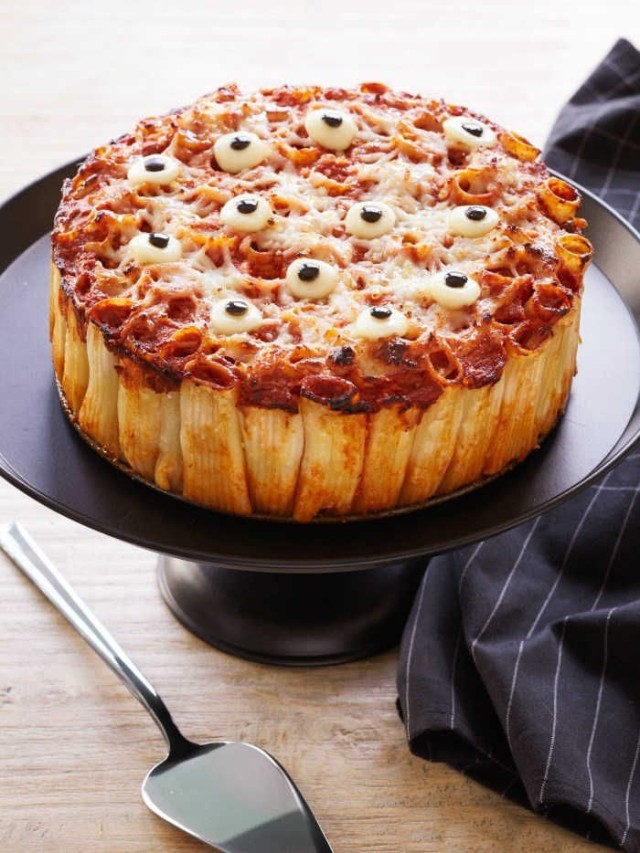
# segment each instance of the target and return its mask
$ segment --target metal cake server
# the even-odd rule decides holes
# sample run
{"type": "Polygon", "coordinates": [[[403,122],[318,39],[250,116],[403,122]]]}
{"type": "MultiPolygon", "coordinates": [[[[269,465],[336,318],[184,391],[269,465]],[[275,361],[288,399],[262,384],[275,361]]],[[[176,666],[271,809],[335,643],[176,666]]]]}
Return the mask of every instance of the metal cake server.
{"type": "Polygon", "coordinates": [[[249,744],[238,742],[220,742],[198,745],[187,740],[178,729],[162,699],[20,525],[13,523],[0,528],[0,547],[45,595],[120,678],[151,715],[165,737],[169,750],[168,756],[148,773],[142,785],[143,799],[149,808],[164,819],[224,853],[332,853],[331,847],[305,801],[286,771],[265,751],[249,744]]]}

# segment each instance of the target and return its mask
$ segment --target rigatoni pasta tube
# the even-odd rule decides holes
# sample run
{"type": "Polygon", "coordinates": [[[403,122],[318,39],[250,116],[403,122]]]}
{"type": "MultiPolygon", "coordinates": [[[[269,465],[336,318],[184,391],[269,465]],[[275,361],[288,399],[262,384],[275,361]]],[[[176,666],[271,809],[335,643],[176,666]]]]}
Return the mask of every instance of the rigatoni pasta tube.
{"type": "Polygon", "coordinates": [[[49,326],[53,360],[55,372],[59,379],[63,377],[64,366],[66,331],[66,320],[62,308],[62,303],[67,303],[63,292],[60,288],[60,273],[52,264],[50,279],[50,299],[49,326]]]}
{"type": "Polygon", "coordinates": [[[575,216],[580,204],[580,198],[577,192],[570,184],[556,177],[549,177],[539,188],[537,193],[541,206],[555,222],[562,225],[575,216]]]}
{"type": "Polygon", "coordinates": [[[70,309],[67,313],[66,332],[64,346],[64,366],[62,378],[62,387],[66,398],[72,412],[77,415],[80,409],[87,390],[89,379],[89,366],[86,343],[83,338],[80,324],[74,311],[70,309]]]}
{"type": "Polygon", "coordinates": [[[304,430],[301,415],[280,409],[267,409],[248,405],[240,410],[240,417],[246,460],[248,485],[254,512],[284,516],[290,515],[293,508],[304,444],[304,430]]]}
{"type": "Polygon", "coordinates": [[[327,404],[328,394],[340,393],[340,382],[336,381],[325,388],[319,387],[320,383],[309,384],[300,400],[300,410],[304,431],[304,447],[294,508],[294,518],[299,521],[309,521],[321,512],[340,515],[349,513],[360,479],[364,460],[367,429],[367,414],[347,414],[340,411],[333,411],[327,404]]]}
{"type": "Polygon", "coordinates": [[[465,391],[449,386],[442,394],[437,401],[425,410],[415,432],[405,479],[400,495],[400,505],[409,505],[425,501],[434,494],[440,484],[454,453],[463,410],[462,403],[465,391]]]}
{"type": "Polygon", "coordinates": [[[593,249],[588,240],[580,235],[565,235],[557,240],[556,245],[556,251],[561,262],[574,276],[579,276],[583,273],[593,254],[593,249]]]}
{"type": "Polygon", "coordinates": [[[503,146],[511,155],[524,162],[532,162],[541,154],[540,149],[537,148],[522,136],[512,131],[507,131],[499,134],[499,139],[503,146]]]}
{"type": "Polygon", "coordinates": [[[470,389],[461,395],[460,404],[463,408],[460,418],[460,425],[458,430],[452,459],[436,493],[448,493],[476,480],[482,476],[487,451],[491,442],[500,441],[497,432],[503,387],[498,382],[496,385],[470,389]]]}
{"type": "Polygon", "coordinates": [[[107,349],[99,329],[90,323],[87,330],[87,352],[89,368],[89,380],[86,394],[78,415],[78,422],[82,429],[95,440],[111,455],[116,458],[120,456],[118,413],[119,380],[115,365],[116,361],[115,356],[107,349]]]}
{"type": "Polygon", "coordinates": [[[380,511],[396,505],[405,477],[414,440],[415,430],[421,414],[419,409],[404,410],[396,405],[388,408],[384,408],[369,416],[366,450],[361,481],[352,509],[356,514],[380,511]]]}
{"type": "Polygon", "coordinates": [[[160,428],[160,437],[154,475],[156,485],[160,488],[172,492],[181,493],[183,486],[183,469],[181,439],[181,394],[180,390],[166,392],[161,395],[160,428]]]}
{"type": "Polygon", "coordinates": [[[121,374],[118,402],[119,439],[122,455],[130,466],[148,480],[154,481],[162,423],[162,395],[136,381],[129,381],[121,374]]]}
{"type": "Polygon", "coordinates": [[[183,463],[183,494],[188,499],[216,509],[239,514],[250,514],[252,510],[248,492],[246,470],[237,403],[237,390],[211,387],[206,384],[187,379],[183,381],[180,392],[181,414],[181,430],[180,435],[183,463]]]}

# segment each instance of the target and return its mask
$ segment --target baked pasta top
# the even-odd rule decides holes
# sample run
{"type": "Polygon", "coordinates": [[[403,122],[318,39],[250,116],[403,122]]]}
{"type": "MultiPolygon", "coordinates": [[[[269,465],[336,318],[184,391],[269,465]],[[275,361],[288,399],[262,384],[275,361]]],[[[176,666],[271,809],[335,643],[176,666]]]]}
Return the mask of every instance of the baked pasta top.
{"type": "Polygon", "coordinates": [[[466,108],[395,91],[376,83],[353,89],[284,86],[245,96],[232,84],[166,116],[141,120],[135,131],[95,151],[65,185],[53,235],[54,262],[62,273],[62,286],[82,323],[96,323],[112,350],[136,360],[144,383],[166,389],[186,376],[222,389],[237,387],[240,403],[296,410],[300,393],[343,411],[374,411],[385,405],[428,407],[450,383],[478,387],[498,381],[510,353],[537,349],[553,332],[554,323],[575,306],[592,249],[580,232],[587,223],[578,217],[579,196],[571,186],[549,175],[536,147],[466,108]]]}

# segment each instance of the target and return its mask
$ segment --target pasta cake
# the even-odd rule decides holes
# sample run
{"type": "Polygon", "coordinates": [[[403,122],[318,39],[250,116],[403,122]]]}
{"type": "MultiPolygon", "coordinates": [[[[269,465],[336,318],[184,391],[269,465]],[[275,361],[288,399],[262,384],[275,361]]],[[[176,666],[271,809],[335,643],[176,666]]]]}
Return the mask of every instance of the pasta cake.
{"type": "Polygon", "coordinates": [[[230,84],[169,115],[141,120],[134,131],[94,151],[65,185],[53,232],[50,311],[53,360],[63,405],[78,430],[106,458],[158,488],[214,510],[307,521],[323,516],[351,518],[416,506],[484,482],[525,458],[553,428],[566,404],[576,366],[583,276],[592,254],[575,188],[549,173],[534,145],[474,111],[371,83],[353,89],[285,86],[244,94],[230,84]]]}

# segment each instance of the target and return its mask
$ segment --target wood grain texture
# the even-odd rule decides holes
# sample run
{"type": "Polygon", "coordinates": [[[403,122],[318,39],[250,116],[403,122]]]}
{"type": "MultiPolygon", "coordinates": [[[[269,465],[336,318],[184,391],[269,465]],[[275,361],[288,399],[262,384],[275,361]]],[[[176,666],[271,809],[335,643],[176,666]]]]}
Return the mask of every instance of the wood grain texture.
{"type": "MultiPolygon", "coordinates": [[[[375,79],[476,107],[541,144],[560,105],[620,34],[640,40],[640,10],[623,1],[540,0],[525,17],[521,5],[498,0],[477,3],[414,0],[384,5],[369,1],[323,3],[246,0],[241,6],[198,0],[165,8],[155,3],[24,0],[0,5],[0,110],[3,126],[0,195],[9,195],[30,180],[129,128],[136,117],[172,108],[232,78],[247,86],[286,81],[336,83],[375,79]]],[[[328,670],[286,670],[244,662],[211,649],[179,627],[164,605],[155,586],[153,555],[85,529],[46,510],[5,483],[0,483],[0,522],[20,519],[160,690],[186,734],[196,739],[247,739],[273,752],[294,775],[339,853],[530,853],[594,851],[596,847],[510,804],[444,766],[422,762],[410,756],[395,708],[395,652],[328,670]]],[[[15,853],[135,853],[207,849],[153,816],[140,801],[139,787],[146,770],[163,756],[163,742],[149,718],[109,671],[5,558],[0,556],[0,850],[15,853]]]]}

